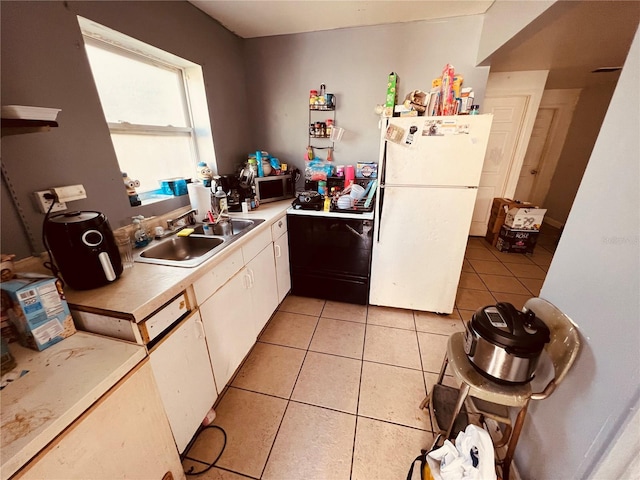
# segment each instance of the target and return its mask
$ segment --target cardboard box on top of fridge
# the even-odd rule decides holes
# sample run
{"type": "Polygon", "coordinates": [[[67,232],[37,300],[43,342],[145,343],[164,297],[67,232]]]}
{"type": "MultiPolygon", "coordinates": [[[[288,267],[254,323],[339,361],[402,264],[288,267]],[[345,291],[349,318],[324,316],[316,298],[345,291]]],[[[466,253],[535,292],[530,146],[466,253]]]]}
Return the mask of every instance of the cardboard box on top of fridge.
{"type": "Polygon", "coordinates": [[[542,225],[544,216],[547,210],[533,207],[532,208],[524,207],[515,207],[510,209],[507,213],[504,224],[514,229],[525,230],[533,230],[538,231],[542,225]]]}
{"type": "Polygon", "coordinates": [[[539,233],[538,231],[530,230],[521,230],[513,229],[505,225],[503,225],[496,240],[495,246],[499,251],[507,253],[533,253],[539,233]]]}
{"type": "Polygon", "coordinates": [[[23,346],[41,351],[74,334],[76,331],[70,311],[62,289],[61,283],[56,277],[39,277],[41,278],[13,279],[1,284],[2,289],[9,297],[12,303],[11,307],[7,311],[10,319],[17,329],[20,342],[23,346]]]}

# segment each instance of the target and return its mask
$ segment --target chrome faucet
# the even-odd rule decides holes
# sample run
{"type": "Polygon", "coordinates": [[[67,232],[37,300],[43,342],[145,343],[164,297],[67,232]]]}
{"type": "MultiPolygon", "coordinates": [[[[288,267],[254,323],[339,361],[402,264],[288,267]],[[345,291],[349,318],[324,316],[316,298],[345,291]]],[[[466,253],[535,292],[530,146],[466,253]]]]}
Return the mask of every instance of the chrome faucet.
{"type": "Polygon", "coordinates": [[[179,216],[174,219],[167,219],[167,226],[170,231],[175,231],[176,229],[180,229],[188,225],[196,225],[196,220],[195,216],[198,212],[194,209],[192,209],[179,216]]]}

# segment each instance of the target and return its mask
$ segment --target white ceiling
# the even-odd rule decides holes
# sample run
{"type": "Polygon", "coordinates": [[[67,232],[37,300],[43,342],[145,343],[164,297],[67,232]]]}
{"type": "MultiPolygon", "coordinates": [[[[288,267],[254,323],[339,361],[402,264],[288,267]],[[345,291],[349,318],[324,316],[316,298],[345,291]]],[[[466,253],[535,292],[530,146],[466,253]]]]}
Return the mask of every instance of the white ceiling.
{"type": "MultiPolygon", "coordinates": [[[[546,88],[578,88],[617,81],[619,72],[598,74],[591,73],[595,68],[622,66],[640,20],[640,1],[635,0],[581,1],[558,1],[482,64],[491,66],[491,71],[550,70],[546,88]]],[[[354,27],[427,20],[485,13],[495,0],[396,0],[336,0],[188,0],[195,6],[219,22],[226,28],[243,38],[252,38],[354,27]]]]}
{"type": "Polygon", "coordinates": [[[341,28],[387,24],[478,14],[484,13],[492,5],[494,0],[431,0],[427,1],[403,0],[394,1],[380,0],[369,1],[361,0],[320,1],[316,0],[233,0],[220,1],[214,0],[188,0],[195,6],[219,22],[226,28],[242,38],[250,38],[328,30],[341,28]]]}

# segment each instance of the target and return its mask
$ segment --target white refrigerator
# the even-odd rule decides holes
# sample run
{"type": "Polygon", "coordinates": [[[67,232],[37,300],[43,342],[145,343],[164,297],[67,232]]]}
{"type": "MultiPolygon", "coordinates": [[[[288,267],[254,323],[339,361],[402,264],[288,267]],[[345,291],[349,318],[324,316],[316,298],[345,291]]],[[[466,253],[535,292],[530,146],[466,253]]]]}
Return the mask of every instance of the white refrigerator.
{"type": "Polygon", "coordinates": [[[369,304],[449,314],[453,311],[457,290],[493,116],[489,115],[390,118],[382,129],[378,171],[379,185],[376,197],[376,217],[373,247],[369,304]]]}

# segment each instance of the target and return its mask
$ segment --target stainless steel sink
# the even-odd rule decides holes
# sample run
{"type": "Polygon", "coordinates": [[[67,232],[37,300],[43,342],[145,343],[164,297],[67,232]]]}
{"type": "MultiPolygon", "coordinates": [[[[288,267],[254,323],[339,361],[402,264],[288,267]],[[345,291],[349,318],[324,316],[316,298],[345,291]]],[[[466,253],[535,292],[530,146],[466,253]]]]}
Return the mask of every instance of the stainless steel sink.
{"type": "Polygon", "coordinates": [[[263,219],[231,219],[232,232],[224,237],[221,232],[223,227],[219,224],[213,226],[214,235],[204,235],[203,224],[198,224],[192,227],[195,231],[189,236],[182,236],[172,235],[165,239],[154,242],[134,256],[135,262],[184,267],[196,267],[215,255],[264,221],[263,219]]]}
{"type": "MultiPolygon", "coordinates": [[[[262,219],[256,224],[257,220],[237,219],[233,218],[227,222],[231,223],[231,228],[232,230],[230,235],[233,236],[238,235],[247,231],[263,221],[262,219]]],[[[223,224],[219,223],[211,226],[213,231],[213,235],[224,235],[224,229],[223,224]]],[[[199,235],[203,235],[204,233],[202,224],[199,224],[194,227],[194,233],[192,234],[199,235]]]]}

